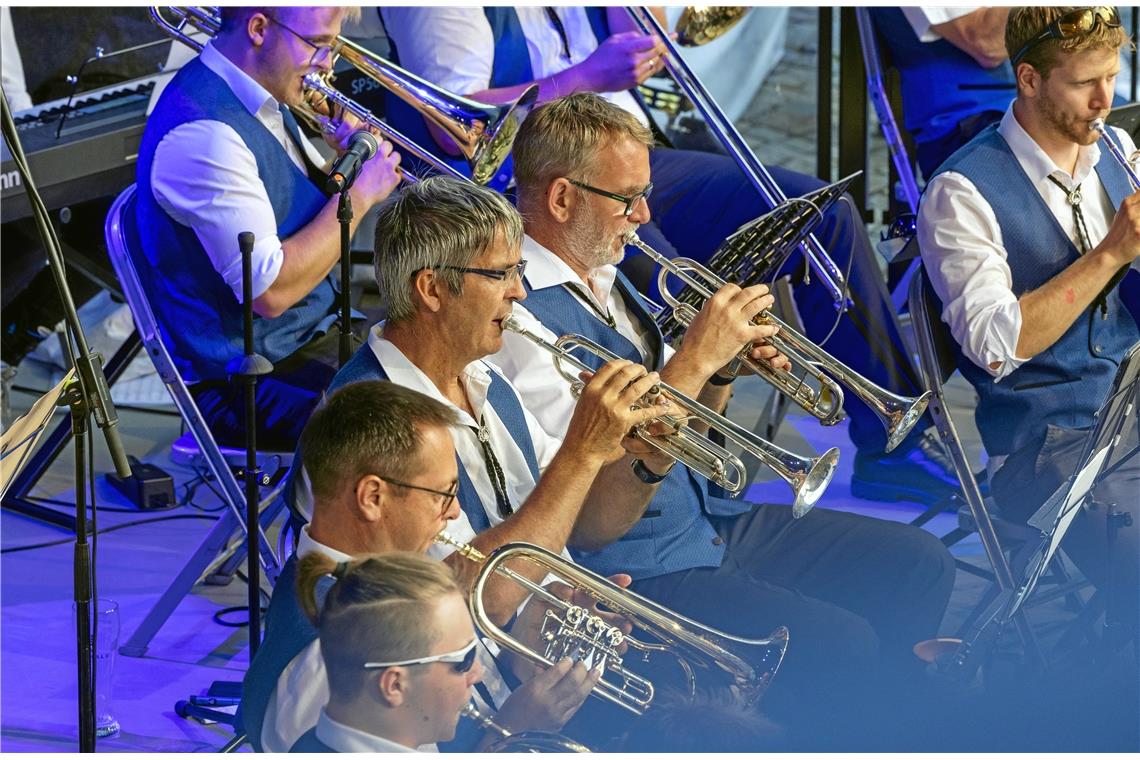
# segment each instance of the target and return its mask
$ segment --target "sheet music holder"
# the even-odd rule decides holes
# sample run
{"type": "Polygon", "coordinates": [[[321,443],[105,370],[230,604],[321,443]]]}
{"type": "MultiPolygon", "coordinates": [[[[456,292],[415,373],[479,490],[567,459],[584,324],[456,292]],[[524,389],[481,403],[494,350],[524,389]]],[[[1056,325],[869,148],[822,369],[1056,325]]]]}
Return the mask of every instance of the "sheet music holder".
{"type": "MultiPolygon", "coordinates": [[[[831,207],[840,199],[860,172],[857,172],[802,196],[789,198],[770,211],[744,224],[726,238],[708,260],[706,266],[723,279],[743,287],[772,280],[787,260],[822,220],[831,207]]],[[[685,327],[668,314],[659,323],[666,341],[671,341],[684,332],[685,327]]],[[[704,298],[686,285],[677,293],[677,299],[699,310],[704,298]]]]}
{"type": "Polygon", "coordinates": [[[67,372],[58,384],[38,399],[27,413],[13,422],[0,438],[0,496],[7,492],[8,487],[26,464],[48,424],[52,419],[67,385],[75,379],[75,369],[67,372]]]}

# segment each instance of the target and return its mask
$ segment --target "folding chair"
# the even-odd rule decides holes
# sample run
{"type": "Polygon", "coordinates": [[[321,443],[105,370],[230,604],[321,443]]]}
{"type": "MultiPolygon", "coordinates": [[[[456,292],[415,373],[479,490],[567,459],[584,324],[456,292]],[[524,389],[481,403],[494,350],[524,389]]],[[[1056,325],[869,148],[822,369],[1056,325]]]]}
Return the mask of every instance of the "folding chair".
{"type": "MultiPolygon", "coordinates": [[[[211,565],[222,559],[221,570],[210,577],[228,579],[244,557],[244,539],[234,552],[226,552],[232,544],[246,535],[244,489],[231,468],[230,461],[244,462],[244,452],[219,447],[175,366],[163,338],[163,329],[157,322],[137,273],[134,257],[140,249],[134,225],[136,187],[132,185],[119,195],[109,211],[104,229],[109,257],[120,282],[143,346],[177,407],[194,445],[185,436],[176,443],[175,454],[200,460],[213,476],[226,509],[191,557],[125,644],[120,647],[120,653],[129,656],[144,656],[152,638],[211,565]]],[[[276,579],[281,563],[264,531],[284,508],[278,484],[262,502],[258,530],[261,548],[260,562],[270,583],[276,579]]],[[[270,454],[286,466],[292,454],[270,454]]]]}

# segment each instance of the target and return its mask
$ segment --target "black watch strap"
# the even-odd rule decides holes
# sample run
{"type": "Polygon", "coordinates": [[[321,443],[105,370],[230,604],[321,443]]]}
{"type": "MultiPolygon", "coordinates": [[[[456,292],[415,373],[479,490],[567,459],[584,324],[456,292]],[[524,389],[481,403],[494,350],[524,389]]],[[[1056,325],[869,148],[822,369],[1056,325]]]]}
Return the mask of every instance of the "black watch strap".
{"type": "Polygon", "coordinates": [[[634,459],[632,462],[632,468],[635,475],[642,482],[648,484],[654,484],[659,483],[664,480],[672,469],[673,464],[666,473],[658,475],[647,468],[641,459],[634,459]]]}

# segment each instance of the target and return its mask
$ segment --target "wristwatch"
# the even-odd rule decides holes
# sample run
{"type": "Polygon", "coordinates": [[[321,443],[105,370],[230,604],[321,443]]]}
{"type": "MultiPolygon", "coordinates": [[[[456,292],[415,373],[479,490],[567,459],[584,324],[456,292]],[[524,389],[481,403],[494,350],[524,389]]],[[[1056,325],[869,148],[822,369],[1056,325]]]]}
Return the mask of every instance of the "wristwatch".
{"type": "Polygon", "coordinates": [[[670,465],[669,469],[664,474],[657,474],[648,469],[640,458],[632,460],[632,469],[636,477],[642,482],[648,484],[654,484],[659,483],[665,479],[671,471],[675,463],[670,465]]]}

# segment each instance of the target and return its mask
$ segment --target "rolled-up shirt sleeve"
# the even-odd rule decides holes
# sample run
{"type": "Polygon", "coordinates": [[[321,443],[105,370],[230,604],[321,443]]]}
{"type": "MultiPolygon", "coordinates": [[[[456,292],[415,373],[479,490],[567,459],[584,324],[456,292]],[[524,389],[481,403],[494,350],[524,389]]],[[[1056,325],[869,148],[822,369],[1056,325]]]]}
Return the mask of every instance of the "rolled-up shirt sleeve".
{"type": "Polygon", "coordinates": [[[252,231],[255,237],[252,266],[252,291],[255,298],[263,294],[278,277],[284,257],[274,212],[265,187],[259,176],[256,159],[232,127],[217,121],[202,120],[183,124],[170,131],[160,142],[156,150],[151,172],[151,183],[157,203],[175,221],[193,230],[215,269],[230,288],[239,302],[242,298],[242,263],[237,241],[239,232],[252,231]]]}
{"type": "Polygon", "coordinates": [[[458,94],[470,94],[490,87],[495,45],[493,33],[482,8],[475,7],[384,7],[381,12],[387,30],[399,51],[401,66],[432,83],[458,94]]]}
{"type": "Polygon", "coordinates": [[[959,174],[947,172],[938,176],[927,185],[919,211],[918,238],[924,266],[932,286],[943,303],[942,317],[966,357],[999,381],[1027,360],[1015,354],[1022,323],[1022,317],[1017,295],[1012,291],[1012,279],[999,225],[991,208],[969,180],[959,174]]]}

